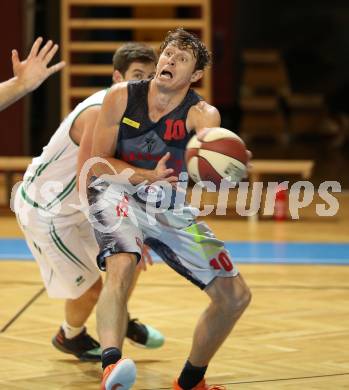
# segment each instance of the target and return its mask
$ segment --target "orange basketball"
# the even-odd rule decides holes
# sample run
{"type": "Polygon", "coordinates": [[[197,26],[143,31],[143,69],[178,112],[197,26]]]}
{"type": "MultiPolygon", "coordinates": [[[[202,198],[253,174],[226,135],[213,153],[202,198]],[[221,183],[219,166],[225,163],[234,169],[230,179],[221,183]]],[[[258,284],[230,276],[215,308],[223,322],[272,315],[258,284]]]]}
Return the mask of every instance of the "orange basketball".
{"type": "Polygon", "coordinates": [[[196,182],[205,181],[213,182],[218,188],[220,184],[223,177],[231,182],[240,182],[246,173],[248,160],[248,154],[243,140],[237,135],[231,131],[223,128],[211,128],[204,136],[203,141],[198,141],[196,134],[191,138],[187,145],[185,155],[188,173],[191,178],[196,182]]]}

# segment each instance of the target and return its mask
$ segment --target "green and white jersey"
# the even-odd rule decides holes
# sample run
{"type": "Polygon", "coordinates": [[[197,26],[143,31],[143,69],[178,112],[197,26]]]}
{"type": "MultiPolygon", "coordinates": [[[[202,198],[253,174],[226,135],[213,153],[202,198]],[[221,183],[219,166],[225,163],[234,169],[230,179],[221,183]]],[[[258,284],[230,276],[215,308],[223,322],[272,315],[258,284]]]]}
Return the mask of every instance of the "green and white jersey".
{"type": "Polygon", "coordinates": [[[76,106],[76,108],[65,118],[48,143],[43,149],[42,154],[38,157],[34,158],[28,167],[24,176],[24,181],[20,188],[21,194],[25,201],[32,206],[55,216],[63,216],[72,214],[77,212],[77,208],[71,207],[72,204],[79,205],[79,199],[76,187],[76,172],[79,146],[74,143],[69,134],[71,128],[74,122],[81,113],[88,108],[95,105],[101,105],[107,92],[107,88],[92,95],[76,106]]]}

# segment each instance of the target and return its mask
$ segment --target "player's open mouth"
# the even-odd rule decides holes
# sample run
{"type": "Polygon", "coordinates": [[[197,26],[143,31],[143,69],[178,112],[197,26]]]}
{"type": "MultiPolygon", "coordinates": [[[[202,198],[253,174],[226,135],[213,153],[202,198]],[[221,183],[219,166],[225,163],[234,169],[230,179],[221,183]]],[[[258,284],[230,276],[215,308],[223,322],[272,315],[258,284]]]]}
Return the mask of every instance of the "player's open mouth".
{"type": "Polygon", "coordinates": [[[167,70],[163,70],[160,74],[160,77],[168,79],[172,79],[173,77],[172,73],[171,72],[167,70]]]}

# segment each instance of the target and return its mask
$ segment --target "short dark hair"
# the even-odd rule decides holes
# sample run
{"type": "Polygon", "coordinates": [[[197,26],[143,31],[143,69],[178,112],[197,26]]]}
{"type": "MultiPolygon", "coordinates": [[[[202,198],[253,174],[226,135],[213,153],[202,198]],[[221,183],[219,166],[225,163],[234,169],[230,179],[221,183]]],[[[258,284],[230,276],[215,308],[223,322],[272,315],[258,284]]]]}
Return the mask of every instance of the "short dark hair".
{"type": "Polygon", "coordinates": [[[123,45],[114,53],[113,58],[113,64],[114,70],[117,70],[124,76],[130,65],[134,62],[148,63],[152,62],[157,63],[157,56],[154,50],[150,47],[142,43],[132,42],[123,45]]]}
{"type": "Polygon", "coordinates": [[[211,63],[211,54],[206,47],[202,41],[195,35],[187,31],[182,28],[177,28],[168,32],[160,48],[160,52],[161,54],[170,43],[182,50],[191,49],[196,59],[196,63],[195,70],[202,70],[211,63]]]}

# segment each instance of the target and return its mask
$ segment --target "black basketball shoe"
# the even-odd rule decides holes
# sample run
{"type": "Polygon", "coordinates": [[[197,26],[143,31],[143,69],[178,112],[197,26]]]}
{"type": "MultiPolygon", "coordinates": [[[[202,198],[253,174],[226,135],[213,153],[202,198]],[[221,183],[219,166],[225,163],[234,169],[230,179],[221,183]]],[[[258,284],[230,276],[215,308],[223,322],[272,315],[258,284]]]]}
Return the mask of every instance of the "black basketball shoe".
{"type": "MultiPolygon", "coordinates": [[[[52,345],[62,352],[74,355],[82,361],[97,362],[101,360],[101,352],[100,344],[87,333],[86,328],[78,335],[71,339],[66,338],[62,326],[56,335],[52,339],[52,345]]],[[[136,319],[129,319],[126,337],[129,339],[130,343],[136,346],[149,349],[153,349],[161,347],[164,343],[164,336],[159,331],[148,325],[143,324],[136,319]]]]}
{"type": "Polygon", "coordinates": [[[101,351],[100,344],[95,340],[86,332],[86,328],[78,335],[71,339],[66,338],[62,326],[57,334],[57,335],[52,338],[52,343],[56,348],[62,352],[75,355],[78,358],[83,361],[87,361],[98,362],[101,360],[101,351]]]}

